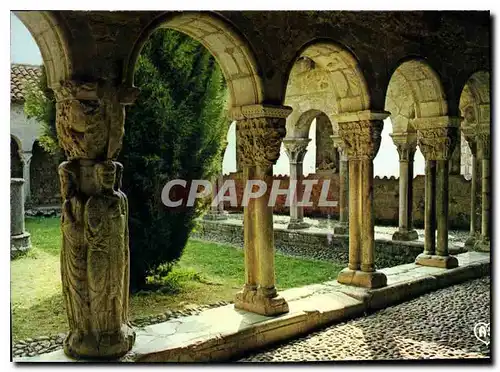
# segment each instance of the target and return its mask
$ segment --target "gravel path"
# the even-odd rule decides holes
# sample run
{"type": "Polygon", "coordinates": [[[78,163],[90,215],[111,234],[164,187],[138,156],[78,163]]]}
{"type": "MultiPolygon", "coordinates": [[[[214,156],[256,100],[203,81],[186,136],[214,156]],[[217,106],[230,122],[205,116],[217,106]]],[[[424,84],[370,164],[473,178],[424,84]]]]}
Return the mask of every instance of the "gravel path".
{"type": "Polygon", "coordinates": [[[341,323],[280,346],[255,354],[240,360],[244,362],[296,362],[305,361],[366,360],[458,358],[489,358],[490,348],[474,337],[474,327],[477,322],[490,323],[490,277],[484,277],[427,294],[408,302],[381,310],[368,316],[341,323]]]}

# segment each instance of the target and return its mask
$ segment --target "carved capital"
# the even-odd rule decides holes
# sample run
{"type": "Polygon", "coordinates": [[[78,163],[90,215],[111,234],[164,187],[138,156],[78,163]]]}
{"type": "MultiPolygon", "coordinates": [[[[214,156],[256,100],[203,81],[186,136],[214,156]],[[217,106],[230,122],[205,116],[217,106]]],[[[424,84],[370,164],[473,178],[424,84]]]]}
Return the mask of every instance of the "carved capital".
{"type": "Polygon", "coordinates": [[[344,151],[349,159],[373,159],[379,150],[381,138],[381,134],[383,127],[383,120],[362,120],[364,121],[345,122],[339,123],[339,134],[343,142],[344,151]]]}
{"type": "Polygon", "coordinates": [[[458,134],[458,127],[439,127],[435,128],[417,129],[417,141],[423,155],[426,160],[449,160],[451,157],[457,142],[458,134]]]}
{"type": "Polygon", "coordinates": [[[285,150],[289,158],[289,162],[292,164],[297,163],[302,163],[306,153],[308,144],[309,144],[310,140],[309,138],[285,138],[283,141],[285,148],[285,150]]]}
{"type": "Polygon", "coordinates": [[[55,91],[57,100],[56,127],[59,140],[61,145],[69,159],[116,159],[121,148],[124,131],[125,110],[124,106],[133,102],[138,93],[138,88],[121,86],[115,87],[109,85],[92,82],[85,83],[72,81],[65,81],[55,91]]]}
{"type": "Polygon", "coordinates": [[[490,133],[490,129],[489,125],[481,125],[477,127],[477,131],[476,138],[478,158],[481,159],[490,159],[491,153],[490,133]]]}
{"type": "Polygon", "coordinates": [[[390,134],[396,147],[399,154],[399,162],[413,162],[417,144],[417,135],[415,132],[411,133],[405,132],[407,133],[394,133],[390,134]]]}
{"type": "Polygon", "coordinates": [[[286,132],[284,118],[271,118],[262,117],[240,120],[237,122],[238,128],[237,132],[238,136],[237,145],[238,156],[243,166],[260,166],[267,167],[275,164],[280,154],[280,149],[282,140],[286,132]]]}
{"type": "Polygon", "coordinates": [[[279,157],[281,144],[283,138],[286,132],[286,118],[292,111],[291,107],[283,106],[259,105],[250,105],[231,108],[231,117],[237,121],[237,144],[238,158],[243,166],[261,166],[266,167],[274,165],[279,157]]]}

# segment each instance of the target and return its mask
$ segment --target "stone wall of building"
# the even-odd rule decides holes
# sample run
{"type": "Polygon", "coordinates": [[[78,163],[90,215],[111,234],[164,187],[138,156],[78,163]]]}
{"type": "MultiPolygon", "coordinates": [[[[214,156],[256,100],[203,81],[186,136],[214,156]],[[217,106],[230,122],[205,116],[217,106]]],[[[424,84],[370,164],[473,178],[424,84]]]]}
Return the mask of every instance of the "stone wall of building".
{"type": "Polygon", "coordinates": [[[19,147],[16,141],[11,135],[10,147],[10,151],[11,173],[11,178],[23,178],[23,166],[19,153],[19,147]]]}
{"type": "Polygon", "coordinates": [[[60,157],[48,153],[39,145],[37,140],[33,146],[33,155],[31,161],[30,168],[31,184],[30,182],[31,197],[30,204],[35,205],[59,205],[61,201],[59,180],[58,171],[58,167],[62,160],[60,157]]]}
{"type": "MultiPolygon", "coordinates": [[[[375,177],[374,184],[374,202],[375,220],[377,224],[398,226],[399,212],[399,179],[394,177],[386,178],[375,177]]],[[[470,182],[461,175],[449,175],[449,228],[469,230],[470,218],[470,182]]],[[[338,201],[339,179],[339,173],[329,174],[310,174],[304,179],[308,180],[317,179],[319,184],[314,185],[311,199],[313,203],[313,207],[304,207],[304,215],[310,217],[338,218],[338,207],[318,207],[323,181],[328,178],[330,182],[327,201],[338,201]]],[[[413,214],[415,227],[424,228],[424,214],[425,178],[422,174],[413,179],[413,214]]],[[[224,178],[235,180],[238,202],[240,206],[243,194],[242,173],[232,173],[224,178]]],[[[273,213],[282,214],[289,214],[289,208],[285,206],[285,196],[279,195],[273,213]]],[[[274,180],[279,179],[281,188],[287,188],[289,183],[289,176],[274,176],[274,180]]],[[[242,211],[242,207],[231,207],[227,201],[224,209],[232,211],[242,211]]]]}

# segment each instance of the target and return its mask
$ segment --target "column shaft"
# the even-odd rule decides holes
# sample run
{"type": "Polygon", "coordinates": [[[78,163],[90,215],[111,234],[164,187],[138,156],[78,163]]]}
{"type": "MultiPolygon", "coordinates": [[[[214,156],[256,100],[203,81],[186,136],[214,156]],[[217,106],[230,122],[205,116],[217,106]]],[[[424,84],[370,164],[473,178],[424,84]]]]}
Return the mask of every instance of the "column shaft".
{"type": "Polygon", "coordinates": [[[438,256],[448,256],[448,210],[449,192],[448,188],[449,160],[437,160],[436,173],[436,208],[437,230],[437,237],[436,252],[438,256]]]}
{"type": "Polygon", "coordinates": [[[475,236],[477,227],[476,226],[476,212],[477,204],[476,206],[477,194],[477,161],[476,156],[472,153],[472,167],[471,174],[472,172],[471,185],[471,200],[470,223],[470,236],[473,237],[475,236]]]}
{"type": "MultiPolygon", "coordinates": [[[[258,270],[257,263],[258,263],[255,238],[257,234],[255,231],[255,222],[254,220],[256,212],[255,211],[256,207],[255,203],[255,199],[250,199],[247,206],[244,207],[244,219],[243,223],[244,233],[244,249],[245,271],[245,290],[255,291],[257,288],[257,274],[258,270]]],[[[245,184],[249,179],[253,179],[255,174],[255,167],[244,166],[243,169],[245,184]]]]}
{"type": "Polygon", "coordinates": [[[351,270],[359,270],[360,268],[361,235],[361,219],[359,206],[360,202],[360,196],[358,191],[360,184],[360,161],[356,159],[351,159],[349,162],[349,184],[354,187],[349,194],[349,261],[348,268],[351,270]]]}
{"type": "Polygon", "coordinates": [[[349,192],[348,194],[349,184],[349,167],[347,159],[344,158],[344,155],[341,155],[339,174],[339,222],[342,224],[347,224],[349,219],[348,206],[349,192]]]}
{"type": "Polygon", "coordinates": [[[374,224],[373,201],[373,163],[372,159],[364,159],[360,161],[360,185],[359,189],[361,202],[361,214],[360,218],[362,226],[361,235],[362,239],[361,246],[361,270],[367,272],[371,272],[375,271],[374,260],[374,224]]]}
{"type": "Polygon", "coordinates": [[[435,196],[436,166],[436,162],[433,160],[426,160],[425,173],[425,204],[424,227],[425,231],[424,246],[424,254],[431,255],[435,254],[435,234],[436,230],[435,209],[435,196]]]}
{"type": "Polygon", "coordinates": [[[489,181],[490,173],[490,158],[483,158],[482,161],[482,210],[481,233],[482,239],[489,241],[490,237],[490,179],[489,181]]]}
{"type": "Polygon", "coordinates": [[[409,197],[408,193],[409,189],[409,181],[408,172],[409,166],[408,161],[404,160],[400,160],[399,164],[400,166],[399,191],[399,229],[406,232],[409,228],[408,213],[409,197]]]}

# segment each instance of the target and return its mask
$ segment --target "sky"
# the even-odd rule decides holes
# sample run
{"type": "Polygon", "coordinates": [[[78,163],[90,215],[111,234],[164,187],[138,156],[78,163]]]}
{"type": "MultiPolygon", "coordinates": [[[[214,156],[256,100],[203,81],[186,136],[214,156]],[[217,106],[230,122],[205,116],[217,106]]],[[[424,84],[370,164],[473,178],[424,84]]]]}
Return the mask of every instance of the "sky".
{"type": "MultiPolygon", "coordinates": [[[[41,55],[37,45],[30,33],[18,18],[11,12],[11,62],[14,63],[39,65],[43,63],[41,55]]],[[[390,119],[385,119],[380,149],[374,161],[374,175],[381,177],[399,176],[399,156],[390,136],[389,135],[392,131],[392,127],[390,119]]],[[[223,171],[225,174],[236,171],[236,153],[235,140],[236,136],[235,123],[230,126],[227,137],[228,144],[223,163],[223,171]]],[[[309,138],[311,138],[303,164],[304,176],[315,172],[315,156],[316,152],[315,139],[315,120],[310,127],[309,138]]],[[[279,159],[273,169],[274,174],[289,175],[289,164],[287,156],[282,145],[279,159]]],[[[414,175],[424,174],[425,161],[419,149],[417,149],[414,166],[414,175]]]]}

